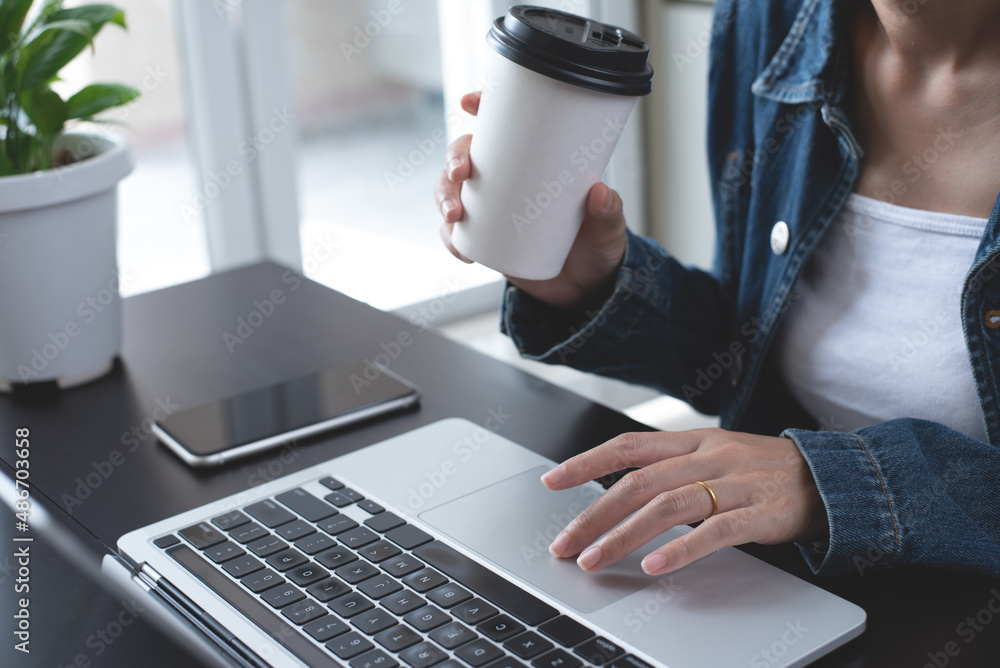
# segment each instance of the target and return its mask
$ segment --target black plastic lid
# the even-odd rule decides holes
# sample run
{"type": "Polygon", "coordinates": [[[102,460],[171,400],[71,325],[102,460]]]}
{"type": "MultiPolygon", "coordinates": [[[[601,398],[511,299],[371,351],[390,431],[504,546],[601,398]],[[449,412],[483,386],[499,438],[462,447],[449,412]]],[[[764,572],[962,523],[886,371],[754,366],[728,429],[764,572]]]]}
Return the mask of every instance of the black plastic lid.
{"type": "Polygon", "coordinates": [[[507,16],[497,19],[487,37],[488,43],[502,56],[526,68],[557,80],[598,91],[625,96],[638,96],[650,93],[653,71],[648,62],[648,46],[640,37],[624,29],[548,8],[519,5],[509,8],[507,16]]]}

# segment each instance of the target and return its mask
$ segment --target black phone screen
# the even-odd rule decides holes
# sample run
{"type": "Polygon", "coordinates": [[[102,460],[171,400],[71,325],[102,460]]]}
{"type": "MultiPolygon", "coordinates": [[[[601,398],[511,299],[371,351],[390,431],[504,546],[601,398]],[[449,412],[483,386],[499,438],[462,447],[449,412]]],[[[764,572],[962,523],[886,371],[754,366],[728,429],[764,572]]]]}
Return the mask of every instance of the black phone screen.
{"type": "Polygon", "coordinates": [[[331,426],[348,423],[350,414],[371,415],[372,409],[381,406],[401,408],[416,402],[417,390],[385,370],[367,363],[295,378],[263,388],[183,410],[158,421],[157,425],[193,455],[201,458],[344,417],[331,426]]]}

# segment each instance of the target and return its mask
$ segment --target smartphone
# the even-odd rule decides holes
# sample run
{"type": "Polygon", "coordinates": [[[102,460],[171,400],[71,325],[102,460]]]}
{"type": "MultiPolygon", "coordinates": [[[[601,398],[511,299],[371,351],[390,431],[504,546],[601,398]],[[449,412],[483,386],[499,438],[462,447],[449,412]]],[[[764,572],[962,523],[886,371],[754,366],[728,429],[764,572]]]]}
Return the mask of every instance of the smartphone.
{"type": "Polygon", "coordinates": [[[420,398],[415,386],[387,369],[365,363],[299,377],[270,386],[182,410],[154,422],[153,431],[160,441],[192,467],[215,466],[301,438],[416,405],[420,398]]]}

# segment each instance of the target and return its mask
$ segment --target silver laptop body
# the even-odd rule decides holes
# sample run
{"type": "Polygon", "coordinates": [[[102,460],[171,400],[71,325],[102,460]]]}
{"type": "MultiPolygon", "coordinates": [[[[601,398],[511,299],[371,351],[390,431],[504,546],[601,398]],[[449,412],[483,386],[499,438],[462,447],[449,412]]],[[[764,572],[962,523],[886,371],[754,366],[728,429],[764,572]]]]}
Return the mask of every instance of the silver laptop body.
{"type": "MultiPolygon", "coordinates": [[[[297,487],[321,499],[331,491],[318,481],[329,475],[553,608],[624,650],[609,666],[642,666],[641,662],[671,668],[767,668],[803,666],[862,633],[866,623],[863,609],[734,548],[726,548],[676,573],[658,578],[645,575],[638,565],[643,555],[689,528],[674,528],[621,562],[596,574],[583,573],[572,560],[554,559],[546,550],[557,532],[604,490],[596,483],[561,492],[547,491],[538,478],[555,463],[487,429],[462,419],[446,419],[129,533],[120,538],[118,548],[147,584],[161,592],[189,617],[202,615],[215,621],[207,626],[226,630],[217,641],[234,645],[276,667],[308,665],[246,617],[152,541],[297,487]],[[623,662],[621,656],[636,657],[640,662],[623,662]]],[[[315,648],[306,654],[328,657],[329,665],[349,665],[304,633],[302,637],[315,648]]],[[[354,504],[338,510],[362,526],[372,515],[354,504]]],[[[184,553],[199,552],[181,540],[184,553]]],[[[450,650],[440,650],[450,658],[463,656],[450,650]]]]}

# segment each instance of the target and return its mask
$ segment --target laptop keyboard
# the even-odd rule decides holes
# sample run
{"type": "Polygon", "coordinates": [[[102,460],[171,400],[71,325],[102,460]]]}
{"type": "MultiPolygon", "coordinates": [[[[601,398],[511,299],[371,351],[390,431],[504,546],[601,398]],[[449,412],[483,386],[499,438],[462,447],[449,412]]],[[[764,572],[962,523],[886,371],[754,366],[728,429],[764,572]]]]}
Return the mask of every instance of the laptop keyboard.
{"type": "Polygon", "coordinates": [[[322,500],[299,487],[156,539],[154,543],[298,658],[313,667],[347,665],[351,668],[528,668],[579,668],[584,665],[614,668],[651,668],[648,664],[510,582],[329,476],[318,481],[329,491],[322,500]],[[355,505],[367,517],[359,522],[340,510],[355,505]]]}

